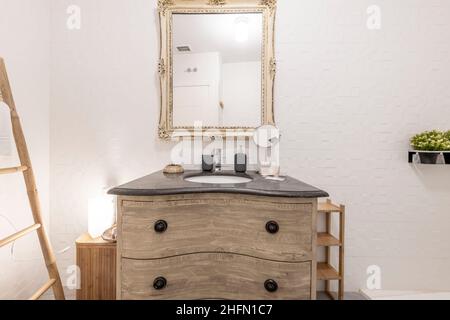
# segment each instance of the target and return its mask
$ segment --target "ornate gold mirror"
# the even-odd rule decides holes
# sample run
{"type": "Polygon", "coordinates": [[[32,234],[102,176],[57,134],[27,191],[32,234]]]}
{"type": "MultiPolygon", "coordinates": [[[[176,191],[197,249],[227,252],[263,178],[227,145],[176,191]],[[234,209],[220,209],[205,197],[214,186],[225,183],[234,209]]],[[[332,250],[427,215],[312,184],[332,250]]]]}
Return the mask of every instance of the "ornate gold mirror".
{"type": "Polygon", "coordinates": [[[161,83],[161,104],[159,130],[159,135],[163,140],[176,136],[192,136],[199,131],[205,135],[218,136],[248,136],[253,134],[255,128],[267,124],[274,125],[273,95],[276,66],[274,54],[274,31],[276,0],[159,0],[159,10],[161,30],[161,56],[159,64],[161,83]]]}

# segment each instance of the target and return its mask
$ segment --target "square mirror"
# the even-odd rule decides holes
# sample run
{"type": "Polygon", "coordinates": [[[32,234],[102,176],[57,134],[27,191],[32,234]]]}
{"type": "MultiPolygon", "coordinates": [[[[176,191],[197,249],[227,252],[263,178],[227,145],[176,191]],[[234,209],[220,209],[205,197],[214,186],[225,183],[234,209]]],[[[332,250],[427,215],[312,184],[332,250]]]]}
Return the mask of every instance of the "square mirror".
{"type": "Polygon", "coordinates": [[[162,95],[159,133],[161,138],[167,139],[173,136],[192,136],[194,131],[199,129],[206,134],[226,136],[251,135],[256,128],[265,124],[274,124],[273,109],[273,86],[275,74],[275,65],[273,39],[275,1],[237,0],[204,2],[197,0],[160,0],[161,36],[161,48],[160,71],[162,95]]]}

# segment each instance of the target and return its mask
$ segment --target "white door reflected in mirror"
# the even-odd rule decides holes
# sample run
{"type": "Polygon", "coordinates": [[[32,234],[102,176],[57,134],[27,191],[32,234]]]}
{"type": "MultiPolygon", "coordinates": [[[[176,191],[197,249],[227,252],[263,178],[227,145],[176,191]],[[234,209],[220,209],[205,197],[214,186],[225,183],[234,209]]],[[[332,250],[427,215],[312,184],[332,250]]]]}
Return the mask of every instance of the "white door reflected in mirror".
{"type": "Polygon", "coordinates": [[[262,13],[218,14],[173,14],[173,127],[193,127],[195,123],[201,122],[204,127],[246,127],[255,128],[261,125],[262,119],[262,81],[263,17],[262,13]]]}

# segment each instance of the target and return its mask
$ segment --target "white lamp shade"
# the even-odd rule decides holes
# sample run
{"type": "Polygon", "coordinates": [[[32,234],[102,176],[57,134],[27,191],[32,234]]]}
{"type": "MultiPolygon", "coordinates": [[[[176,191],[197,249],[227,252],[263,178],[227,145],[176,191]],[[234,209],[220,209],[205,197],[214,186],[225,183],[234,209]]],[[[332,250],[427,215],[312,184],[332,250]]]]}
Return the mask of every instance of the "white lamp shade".
{"type": "Polygon", "coordinates": [[[96,238],[102,235],[104,231],[111,227],[115,222],[115,217],[114,202],[112,196],[100,196],[93,198],[89,199],[88,204],[88,233],[92,238],[96,238]]]}

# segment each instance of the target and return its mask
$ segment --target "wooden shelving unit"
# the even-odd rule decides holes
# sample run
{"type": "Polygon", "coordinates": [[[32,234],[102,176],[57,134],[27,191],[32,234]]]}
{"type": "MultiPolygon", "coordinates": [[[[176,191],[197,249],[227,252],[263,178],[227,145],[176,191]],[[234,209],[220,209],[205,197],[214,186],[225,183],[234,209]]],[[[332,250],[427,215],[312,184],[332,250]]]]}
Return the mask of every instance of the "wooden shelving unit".
{"type": "Polygon", "coordinates": [[[332,235],[325,232],[323,233],[318,233],[317,238],[317,245],[320,247],[341,246],[341,241],[332,235]]]}
{"type": "Polygon", "coordinates": [[[326,251],[326,257],[324,262],[319,262],[317,265],[317,280],[325,281],[325,292],[333,299],[343,300],[344,296],[344,250],[345,228],[345,205],[334,205],[331,200],[328,199],[325,203],[319,203],[318,208],[318,212],[326,215],[326,228],[325,232],[319,232],[317,235],[317,247],[324,247],[326,251]],[[332,216],[333,212],[339,214],[339,236],[337,237],[332,234],[332,216]],[[338,247],[339,251],[338,271],[331,265],[331,248],[338,247]],[[337,295],[331,292],[331,281],[339,281],[337,295]]]}

